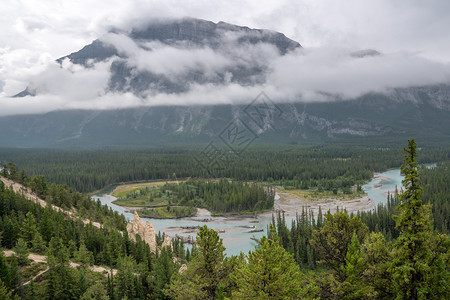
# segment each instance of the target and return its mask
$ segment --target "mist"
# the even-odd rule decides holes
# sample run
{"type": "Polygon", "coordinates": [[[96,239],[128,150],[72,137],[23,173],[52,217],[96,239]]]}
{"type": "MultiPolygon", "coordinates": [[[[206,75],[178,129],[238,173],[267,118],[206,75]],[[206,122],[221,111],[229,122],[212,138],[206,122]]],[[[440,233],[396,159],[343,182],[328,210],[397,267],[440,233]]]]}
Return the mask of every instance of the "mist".
{"type": "Polygon", "coordinates": [[[94,5],[82,2],[77,7],[66,1],[60,7],[44,0],[41,6],[7,1],[0,5],[7,13],[0,23],[5,29],[0,35],[3,44],[0,48],[0,115],[40,113],[66,109],[117,109],[141,106],[172,105],[238,104],[251,102],[262,90],[276,102],[295,102],[336,101],[356,98],[368,93],[390,93],[393,89],[450,83],[450,71],[448,51],[450,40],[446,31],[450,22],[444,13],[449,4],[445,1],[436,1],[424,8],[418,1],[379,1],[366,4],[326,1],[320,3],[287,1],[261,3],[252,1],[219,1],[213,4],[202,1],[194,4],[175,1],[133,1],[125,3],[117,0],[114,5],[100,1],[94,5]],[[181,42],[170,45],[156,41],[134,41],[126,35],[133,29],[146,27],[149,23],[178,18],[186,16],[198,17],[216,22],[221,21],[257,28],[266,28],[278,31],[299,42],[304,47],[281,56],[274,46],[262,43],[236,46],[237,37],[230,34],[221,37],[221,47],[215,50],[208,46],[192,47],[181,42]],[[127,87],[122,91],[110,89],[111,67],[118,62],[124,63],[136,73],[149,72],[183,86],[182,92],[161,91],[157,86],[149,85],[148,91],[139,94],[127,87]],[[115,47],[120,55],[101,62],[89,62],[88,66],[76,65],[67,60],[59,65],[55,60],[78,50],[96,39],[115,47]],[[261,74],[247,78],[245,85],[235,81],[232,70],[243,67],[262,69],[261,74]],[[350,53],[364,49],[375,49],[380,55],[356,57],[350,53]],[[34,92],[35,96],[16,98],[11,97],[26,89],[34,92]],[[202,82],[189,81],[192,73],[201,74],[202,82]]]}

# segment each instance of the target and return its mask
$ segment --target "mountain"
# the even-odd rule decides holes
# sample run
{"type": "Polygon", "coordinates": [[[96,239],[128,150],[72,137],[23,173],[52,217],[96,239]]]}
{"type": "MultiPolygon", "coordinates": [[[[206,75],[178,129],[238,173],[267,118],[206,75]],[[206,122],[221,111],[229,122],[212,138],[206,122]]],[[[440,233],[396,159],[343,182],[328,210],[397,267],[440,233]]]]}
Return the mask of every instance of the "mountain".
{"type": "Polygon", "coordinates": [[[354,140],[358,138],[398,139],[402,140],[413,137],[436,142],[450,141],[450,101],[450,86],[443,85],[431,88],[427,87],[397,90],[390,95],[369,94],[355,100],[326,103],[306,103],[274,104],[263,94],[251,105],[168,106],[115,110],[79,110],[57,111],[36,115],[9,116],[0,118],[0,146],[37,147],[74,147],[117,146],[158,146],[191,143],[207,143],[214,140],[218,144],[226,145],[223,133],[237,122],[241,129],[248,129],[247,136],[254,137],[257,143],[295,143],[354,140]],[[262,114],[255,114],[259,108],[262,114]]]}
{"type": "MultiPolygon", "coordinates": [[[[342,141],[360,139],[403,139],[413,137],[422,137],[434,141],[450,140],[450,85],[438,85],[393,89],[388,93],[370,93],[349,101],[334,95],[335,101],[319,103],[274,103],[264,93],[248,105],[163,106],[112,110],[77,110],[55,111],[43,114],[0,117],[0,147],[41,147],[148,146],[190,143],[207,143],[215,140],[224,145],[230,147],[229,141],[225,137],[236,124],[239,131],[247,131],[247,140],[263,143],[292,143],[342,141]]],[[[256,86],[266,81],[271,58],[283,56],[301,48],[300,44],[277,32],[233,25],[222,22],[216,23],[203,20],[188,18],[151,23],[146,26],[126,32],[114,30],[78,51],[57,60],[61,64],[67,62],[93,69],[95,63],[108,61],[110,65],[108,81],[105,92],[133,94],[143,99],[147,96],[160,93],[171,94],[182,94],[196,85],[222,86],[230,84],[247,87],[256,86]],[[158,61],[149,61],[146,55],[153,55],[159,51],[173,53],[174,64],[158,65],[158,61]],[[181,66],[176,65],[178,55],[190,59],[188,64],[181,66]]],[[[378,51],[367,49],[348,54],[355,59],[362,59],[381,55],[378,51]]],[[[29,88],[15,96],[19,102],[21,97],[39,94],[39,87],[29,88]]]]}
{"type": "MultiPolygon", "coordinates": [[[[179,20],[165,21],[152,23],[146,27],[133,30],[129,33],[113,30],[112,34],[123,35],[127,36],[141,49],[148,51],[171,48],[179,50],[180,56],[189,51],[197,51],[201,54],[209,49],[217,55],[217,60],[225,60],[222,65],[216,67],[211,73],[208,66],[190,65],[188,69],[180,73],[173,74],[157,73],[140,65],[132,65],[129,58],[136,53],[127,53],[127,51],[119,51],[112,41],[107,38],[96,40],[79,51],[58,59],[59,63],[68,58],[72,63],[88,66],[91,61],[103,61],[114,56],[119,57],[111,65],[111,75],[108,85],[108,91],[117,92],[131,92],[136,95],[143,97],[149,94],[166,93],[180,93],[188,91],[192,84],[219,84],[224,82],[245,85],[250,85],[264,82],[267,69],[267,62],[263,59],[255,59],[253,51],[258,51],[261,46],[276,48],[277,54],[282,55],[301,47],[300,44],[288,38],[282,33],[233,25],[223,22],[215,23],[199,19],[186,18],[179,20]]],[[[207,56],[201,58],[206,60],[207,56]]],[[[206,61],[210,64],[215,63],[206,61]]]]}

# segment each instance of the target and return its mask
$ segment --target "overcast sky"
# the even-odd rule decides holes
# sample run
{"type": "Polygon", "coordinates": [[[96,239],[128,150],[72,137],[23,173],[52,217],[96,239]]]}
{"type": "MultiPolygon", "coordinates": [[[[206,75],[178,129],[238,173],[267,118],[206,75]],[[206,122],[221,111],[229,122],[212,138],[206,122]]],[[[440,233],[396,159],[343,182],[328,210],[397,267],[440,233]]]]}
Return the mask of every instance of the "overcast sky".
{"type": "MultiPolygon", "coordinates": [[[[299,42],[305,49],[302,57],[293,55],[276,61],[270,79],[275,85],[267,88],[275,94],[277,89],[282,87],[288,90],[294,87],[302,89],[305,93],[325,84],[328,92],[342,93],[347,96],[357,96],[364,92],[386,88],[386,74],[392,74],[393,87],[411,84],[448,82],[450,58],[450,1],[446,0],[285,0],[270,1],[222,0],[207,1],[199,0],[162,0],[156,1],[134,0],[76,0],[0,0],[0,115],[24,112],[38,112],[64,108],[92,108],[81,100],[101,96],[101,89],[107,80],[108,65],[99,65],[91,72],[80,69],[77,75],[73,75],[74,66],[68,66],[71,75],[56,70],[53,63],[55,59],[78,50],[95,39],[102,36],[112,27],[128,29],[160,17],[192,17],[278,31],[299,42]],[[50,93],[43,97],[18,103],[16,99],[7,98],[24,89],[32,81],[58,80],[62,93],[50,93]],[[339,54],[346,51],[371,48],[384,54],[383,59],[349,63],[348,59],[339,60],[339,54]],[[79,85],[85,86],[87,91],[79,91],[79,85]],[[412,73],[421,75],[413,77],[407,75],[412,73]],[[352,85],[348,83],[356,79],[360,79],[352,85]],[[296,78],[302,78],[302,83],[296,82],[296,78]],[[304,72],[299,74],[295,73],[300,69],[304,72]]],[[[120,103],[125,106],[135,102],[132,95],[109,95],[97,101],[95,108],[108,108],[110,103],[120,103]]],[[[229,97],[237,96],[239,87],[230,86],[229,97]]],[[[204,88],[197,86],[196,93],[205,93],[204,88]]],[[[252,89],[246,93],[258,93],[252,89]]],[[[165,103],[163,95],[158,98],[165,103]]],[[[172,102],[177,105],[177,98],[172,102]]],[[[193,94],[192,99],[199,95],[193,94]]],[[[292,93],[300,92],[294,89],[292,93]]]]}

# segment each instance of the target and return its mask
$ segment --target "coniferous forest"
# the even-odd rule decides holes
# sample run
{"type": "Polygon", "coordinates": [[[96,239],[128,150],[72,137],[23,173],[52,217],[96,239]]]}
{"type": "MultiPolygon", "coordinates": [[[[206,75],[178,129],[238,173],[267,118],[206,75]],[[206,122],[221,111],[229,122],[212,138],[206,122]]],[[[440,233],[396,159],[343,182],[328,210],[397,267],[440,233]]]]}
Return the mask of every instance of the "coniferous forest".
{"type": "Polygon", "coordinates": [[[216,181],[188,180],[181,183],[166,183],[159,187],[147,188],[141,188],[126,194],[123,198],[119,198],[115,203],[127,205],[131,201],[137,206],[141,206],[147,203],[153,204],[152,206],[161,206],[167,202],[168,206],[175,205],[178,207],[200,207],[205,208],[214,213],[220,214],[227,213],[240,213],[245,212],[250,213],[257,211],[269,210],[273,208],[275,194],[273,186],[264,187],[254,183],[237,182],[224,179],[216,181]]]}
{"type": "MultiPolygon", "coordinates": [[[[350,186],[367,181],[372,178],[374,172],[378,172],[400,167],[402,147],[397,146],[383,147],[377,146],[367,147],[343,145],[319,145],[303,146],[299,145],[263,146],[255,147],[238,155],[223,150],[215,156],[217,164],[209,162],[203,148],[187,148],[113,149],[72,150],[54,149],[0,149],[0,163],[14,162],[18,169],[24,169],[30,176],[42,175],[50,182],[64,184],[81,192],[92,192],[118,183],[140,181],[191,178],[225,178],[244,181],[262,181],[288,188],[299,188],[304,189],[320,187],[326,190],[350,186]]],[[[438,162],[450,160],[450,154],[446,148],[431,147],[419,149],[421,164],[438,162]]]]}
{"type": "Polygon", "coordinates": [[[420,1],[347,1],[343,0],[233,1],[184,1],[144,0],[122,1],[34,1],[0,0],[0,300],[239,300],[243,299],[380,300],[450,300],[450,0],[420,1]]]}
{"type": "Polygon", "coordinates": [[[316,189],[354,188],[370,179],[375,172],[399,166],[402,154],[389,149],[359,149],[346,152],[338,147],[321,148],[252,151],[230,161],[230,168],[214,170],[209,174],[195,163],[196,151],[167,153],[136,150],[121,154],[118,150],[86,150],[75,152],[57,150],[45,160],[44,150],[21,150],[15,153],[2,150],[2,155],[15,163],[5,162],[1,174],[4,179],[0,183],[0,299],[270,299],[448,299],[450,295],[450,247],[448,218],[450,189],[448,152],[441,149],[427,150],[418,148],[412,139],[403,151],[403,189],[389,195],[386,204],[381,204],[373,211],[353,213],[319,211],[317,217],[305,207],[292,222],[287,223],[282,212],[275,213],[265,235],[252,252],[226,257],[222,240],[217,232],[205,226],[200,227],[192,248],[186,247],[182,239],[172,239],[172,247],[162,247],[164,232],[156,235],[157,249],[155,253],[139,236],[134,240],[128,236],[125,218],[82,192],[92,191],[125,181],[166,179],[171,176],[198,178],[226,178],[215,183],[192,179],[183,185],[167,184],[163,190],[170,190],[186,203],[203,198],[204,206],[217,211],[227,211],[227,207],[252,210],[256,202],[266,200],[268,209],[273,203],[273,191],[262,188],[256,183],[289,188],[316,189]],[[254,203],[242,203],[243,192],[254,194],[254,203]],[[44,200],[45,204],[29,200],[29,193],[44,200]],[[438,163],[434,168],[425,168],[422,163],[438,163]],[[22,186],[18,189],[3,182],[14,182],[22,186]]]}

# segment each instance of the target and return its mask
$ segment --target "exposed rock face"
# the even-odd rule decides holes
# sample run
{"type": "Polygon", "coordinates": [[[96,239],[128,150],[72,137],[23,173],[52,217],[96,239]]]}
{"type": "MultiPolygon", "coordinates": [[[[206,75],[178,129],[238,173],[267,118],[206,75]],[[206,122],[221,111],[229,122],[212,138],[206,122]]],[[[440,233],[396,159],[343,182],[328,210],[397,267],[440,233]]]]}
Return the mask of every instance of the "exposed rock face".
{"type": "Polygon", "coordinates": [[[173,247],[171,239],[168,235],[165,235],[164,238],[164,240],[162,244],[161,248],[168,247],[170,247],[173,251],[173,247]]]}
{"type": "Polygon", "coordinates": [[[136,234],[138,234],[145,242],[149,244],[151,252],[156,253],[156,236],[155,231],[151,223],[147,220],[145,227],[136,210],[134,213],[134,220],[127,224],[127,230],[129,235],[132,240],[136,241],[136,234]]]}
{"type": "Polygon", "coordinates": [[[183,273],[186,269],[187,271],[187,265],[186,264],[182,264],[178,271],[179,274],[183,273]]]}
{"type": "Polygon", "coordinates": [[[226,35],[235,37],[235,42],[240,45],[249,43],[253,44],[260,43],[266,43],[276,46],[281,55],[298,48],[302,46],[299,43],[286,37],[284,34],[270,30],[258,29],[253,29],[243,26],[239,26],[223,22],[216,23],[206,20],[191,18],[177,19],[150,23],[147,27],[133,30],[130,37],[135,40],[157,40],[167,44],[175,44],[181,41],[187,42],[190,46],[208,46],[214,49],[223,47],[223,36],[226,35]]]}
{"type": "MultiPolygon", "coordinates": [[[[369,93],[354,99],[341,99],[339,95],[328,95],[331,102],[292,103],[278,104],[279,110],[268,109],[268,117],[261,117],[262,124],[257,124],[248,118],[244,105],[164,106],[144,107],[114,110],[77,110],[55,111],[43,114],[0,117],[0,147],[56,147],[157,146],[178,145],[182,143],[208,143],[237,118],[241,120],[266,143],[285,143],[318,142],[350,138],[391,136],[401,140],[414,136],[439,141],[448,140],[450,133],[450,84],[435,85],[393,89],[380,93],[369,93]]],[[[121,35],[146,55],[169,49],[193,59],[200,57],[199,63],[188,64],[179,71],[162,72],[151,65],[144,67],[138,64],[134,53],[125,51],[111,40],[103,37],[80,50],[58,60],[61,64],[66,58],[75,64],[92,67],[92,62],[111,61],[109,80],[104,92],[131,93],[143,98],[160,93],[173,94],[187,92],[194,86],[216,85],[221,88],[231,83],[245,87],[265,83],[272,66],[272,59],[300,48],[300,44],[276,32],[196,19],[181,19],[153,22],[129,32],[113,31],[109,34],[121,35]],[[214,60],[191,53],[214,53],[214,60]],[[205,63],[215,61],[220,57],[220,64],[205,63]],[[272,54],[271,49],[278,53],[272,54]]],[[[383,55],[374,50],[368,49],[349,53],[354,58],[383,55]]],[[[38,87],[30,87],[15,96],[20,97],[39,95],[38,87]]]]}
{"type": "MultiPolygon", "coordinates": [[[[67,58],[73,63],[90,67],[92,63],[113,59],[110,69],[111,74],[106,91],[122,92],[128,92],[142,98],[159,93],[184,93],[190,90],[192,85],[201,84],[224,84],[233,83],[246,86],[264,83],[269,69],[268,55],[269,48],[279,55],[283,55],[302,47],[299,43],[288,38],[283,33],[262,29],[253,29],[221,22],[217,23],[199,19],[185,18],[172,20],[150,22],[146,27],[135,28],[131,33],[115,30],[109,33],[119,35],[135,44],[136,48],[150,56],[162,46],[187,55],[196,51],[214,53],[215,59],[223,62],[221,66],[204,68],[200,65],[209,64],[206,58],[181,72],[162,73],[153,67],[145,67],[135,64],[133,54],[122,51],[120,46],[108,39],[108,35],[101,37],[78,51],[57,60],[60,64],[67,58]]],[[[26,90],[16,95],[21,97],[31,95],[31,91],[26,90]]],[[[146,58],[150,63],[153,58],[146,58]]]]}

